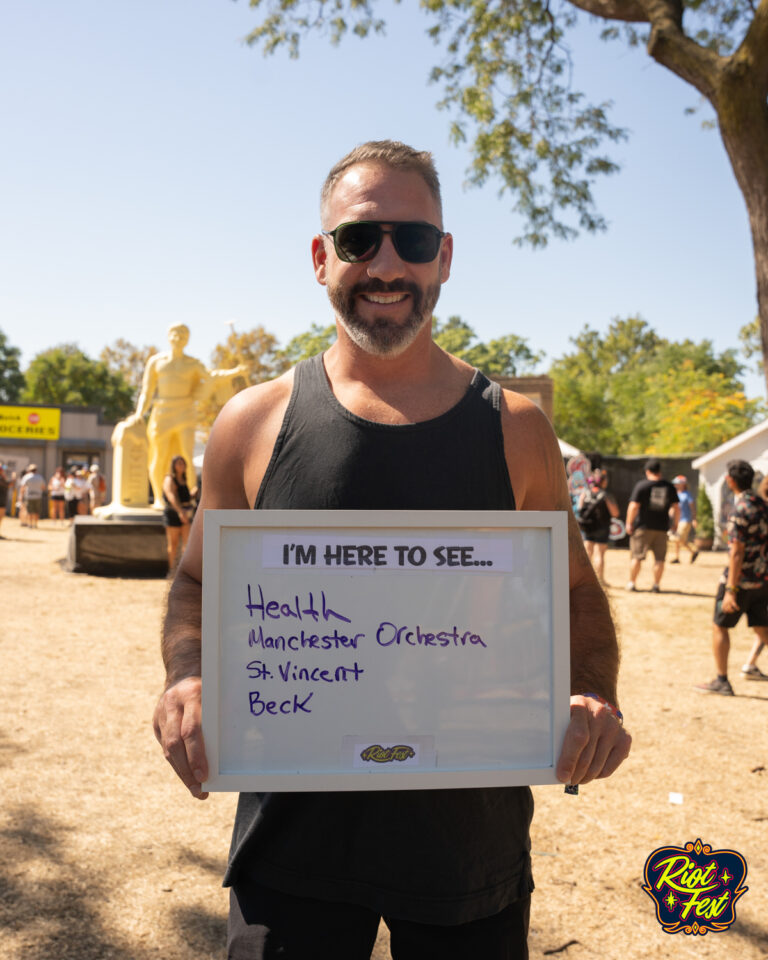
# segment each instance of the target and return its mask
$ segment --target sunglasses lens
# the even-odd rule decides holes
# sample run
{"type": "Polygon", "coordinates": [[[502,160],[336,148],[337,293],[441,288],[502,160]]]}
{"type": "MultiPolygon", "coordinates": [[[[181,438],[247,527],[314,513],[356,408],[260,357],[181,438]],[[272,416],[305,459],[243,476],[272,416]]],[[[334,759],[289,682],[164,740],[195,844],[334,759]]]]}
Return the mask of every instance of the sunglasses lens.
{"type": "Polygon", "coordinates": [[[375,223],[354,222],[341,225],[335,230],[335,244],[337,252],[340,258],[348,262],[364,261],[373,257],[381,241],[382,233],[381,227],[375,223]]]}
{"type": "Polygon", "coordinates": [[[404,261],[414,263],[425,263],[433,261],[439,250],[441,237],[439,231],[434,227],[428,224],[414,223],[402,223],[395,228],[393,237],[398,254],[404,261]]]}

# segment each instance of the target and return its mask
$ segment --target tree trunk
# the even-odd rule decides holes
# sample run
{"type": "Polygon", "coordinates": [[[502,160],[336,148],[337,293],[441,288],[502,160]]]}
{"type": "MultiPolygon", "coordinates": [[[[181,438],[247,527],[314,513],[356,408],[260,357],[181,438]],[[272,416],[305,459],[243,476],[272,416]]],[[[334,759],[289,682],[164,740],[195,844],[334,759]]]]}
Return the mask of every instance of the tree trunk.
{"type": "MultiPolygon", "coordinates": [[[[731,61],[721,75],[714,104],[718,114],[721,136],[747,207],[752,237],[757,285],[757,300],[763,355],[763,368],[768,394],[768,105],[762,84],[750,82],[752,78],[745,63],[731,61]]],[[[751,318],[742,318],[743,324],[751,318]]]]}
{"type": "MultiPolygon", "coordinates": [[[[721,56],[701,46],[685,35],[682,29],[682,0],[639,0],[645,9],[651,30],[648,47],[649,54],[661,64],[698,89],[712,104],[717,114],[721,136],[733,170],[747,207],[753,244],[764,373],[768,395],[768,102],[768,0],[760,0],[751,23],[738,49],[731,56],[721,56]]],[[[741,318],[742,325],[752,318],[741,318]]]]}

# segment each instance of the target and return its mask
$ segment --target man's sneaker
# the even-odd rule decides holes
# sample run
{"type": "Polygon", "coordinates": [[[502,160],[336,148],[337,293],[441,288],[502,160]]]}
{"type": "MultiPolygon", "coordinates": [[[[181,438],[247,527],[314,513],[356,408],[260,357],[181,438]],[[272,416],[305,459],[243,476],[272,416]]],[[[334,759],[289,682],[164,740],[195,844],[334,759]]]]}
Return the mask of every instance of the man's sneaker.
{"type": "Polygon", "coordinates": [[[661,592],[659,584],[653,584],[651,588],[651,592],[657,594],[661,592]]]}
{"type": "Polygon", "coordinates": [[[627,583],[626,590],[631,592],[635,591],[636,587],[634,582],[631,581],[627,583]]]}
{"type": "Polygon", "coordinates": [[[768,681],[768,674],[763,673],[756,665],[744,665],[741,669],[741,673],[742,677],[749,680],[768,681]]]}
{"type": "Polygon", "coordinates": [[[691,557],[690,563],[693,564],[696,560],[699,554],[699,550],[695,550],[691,557]]]}
{"type": "Polygon", "coordinates": [[[677,559],[672,559],[670,562],[670,564],[679,564],[681,560],[677,559]]]}
{"type": "Polygon", "coordinates": [[[699,693],[708,694],[717,694],[727,696],[733,696],[734,694],[731,684],[727,679],[722,680],[718,677],[708,683],[695,685],[694,689],[699,693]]]}

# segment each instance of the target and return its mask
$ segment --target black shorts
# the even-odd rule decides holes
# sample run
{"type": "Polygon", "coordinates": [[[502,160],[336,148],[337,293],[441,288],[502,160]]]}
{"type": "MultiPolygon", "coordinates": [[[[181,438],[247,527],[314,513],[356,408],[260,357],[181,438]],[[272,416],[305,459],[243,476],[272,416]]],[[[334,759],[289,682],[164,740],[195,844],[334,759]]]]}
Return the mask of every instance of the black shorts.
{"type": "Polygon", "coordinates": [[[170,507],[166,507],[163,512],[163,522],[166,527],[181,527],[182,524],[177,511],[170,507]]]}
{"type": "MultiPolygon", "coordinates": [[[[307,960],[311,958],[332,958],[336,960],[368,960],[376,940],[380,918],[377,912],[362,906],[303,898],[282,893],[251,881],[236,884],[230,892],[230,909],[228,929],[228,960],[307,960]]],[[[435,957],[450,960],[528,960],[527,940],[530,908],[530,896],[512,903],[496,915],[453,926],[437,926],[384,917],[390,931],[392,960],[424,960],[435,957]]]]}
{"type": "Polygon", "coordinates": [[[608,544],[610,537],[610,528],[606,527],[602,527],[588,530],[582,529],[581,531],[583,540],[586,542],[593,542],[599,544],[608,544]]]}
{"type": "Polygon", "coordinates": [[[738,622],[743,614],[747,613],[747,622],[750,627],[768,627],[768,584],[752,589],[740,589],[736,596],[739,609],[736,613],[723,613],[721,604],[725,594],[725,583],[720,583],[715,601],[714,624],[727,629],[734,627],[738,622]]]}

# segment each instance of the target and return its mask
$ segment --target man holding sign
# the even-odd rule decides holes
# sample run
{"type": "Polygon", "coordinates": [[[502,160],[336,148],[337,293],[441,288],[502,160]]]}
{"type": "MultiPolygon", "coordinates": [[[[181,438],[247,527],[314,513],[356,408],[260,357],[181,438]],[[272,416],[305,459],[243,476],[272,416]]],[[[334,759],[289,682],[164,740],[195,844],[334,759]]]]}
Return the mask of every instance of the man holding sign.
{"type": "MultiPolygon", "coordinates": [[[[204,463],[202,512],[207,509],[563,510],[569,514],[572,675],[571,720],[556,769],[562,782],[579,784],[612,774],[629,753],[630,741],[615,705],[618,652],[608,606],[588,560],[573,516],[559,449],[547,418],[533,403],[490,382],[480,372],[440,349],[431,338],[431,315],[451,266],[454,240],[443,229],[439,182],[430,156],[394,141],[363,144],[336,164],[325,181],[321,197],[322,230],[311,240],[315,277],[327,290],[337,321],[338,341],[323,355],[304,362],[278,379],[244,390],[224,407],[211,434],[204,463]]],[[[381,915],[390,927],[393,958],[526,958],[531,879],[529,828],[533,802],[528,787],[270,794],[241,794],[225,883],[232,886],[229,937],[229,957],[369,958],[381,915]]],[[[155,711],[155,730],[170,763],[193,795],[202,798],[207,769],[200,724],[202,525],[197,518],[170,594],[163,640],[167,687],[155,711]]]]}

